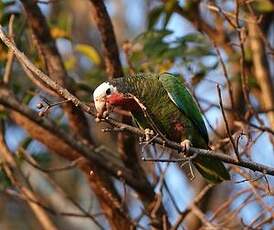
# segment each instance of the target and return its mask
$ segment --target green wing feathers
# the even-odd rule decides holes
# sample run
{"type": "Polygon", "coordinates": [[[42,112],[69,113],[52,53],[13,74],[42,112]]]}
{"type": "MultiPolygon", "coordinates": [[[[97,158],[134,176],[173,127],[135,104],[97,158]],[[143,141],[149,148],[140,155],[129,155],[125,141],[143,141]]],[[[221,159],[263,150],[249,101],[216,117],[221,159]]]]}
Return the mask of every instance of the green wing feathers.
{"type": "MultiPolygon", "coordinates": [[[[167,92],[170,98],[184,115],[189,118],[194,125],[194,127],[198,129],[201,137],[205,140],[207,144],[209,140],[207,130],[201,113],[197,104],[187,89],[181,81],[176,77],[168,73],[160,74],[159,80],[161,81],[163,86],[167,92]]],[[[193,162],[195,166],[202,176],[208,181],[215,184],[221,182],[225,180],[230,180],[230,175],[224,165],[221,161],[204,156],[198,156],[193,162]]]]}
{"type": "Polygon", "coordinates": [[[183,82],[179,80],[179,78],[167,73],[165,73],[160,75],[159,79],[162,83],[163,86],[168,93],[170,98],[176,105],[179,109],[180,111],[184,113],[186,117],[188,117],[199,131],[202,136],[205,140],[207,144],[209,140],[207,130],[205,124],[203,120],[202,115],[197,104],[188,90],[183,84],[183,82]]]}

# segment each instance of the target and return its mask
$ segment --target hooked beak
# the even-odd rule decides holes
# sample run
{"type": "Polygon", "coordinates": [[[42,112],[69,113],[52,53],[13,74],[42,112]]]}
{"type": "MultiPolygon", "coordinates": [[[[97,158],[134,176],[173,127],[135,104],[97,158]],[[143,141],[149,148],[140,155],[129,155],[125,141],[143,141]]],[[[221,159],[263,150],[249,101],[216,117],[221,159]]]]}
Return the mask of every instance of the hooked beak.
{"type": "Polygon", "coordinates": [[[106,98],[98,98],[100,99],[95,99],[95,102],[94,102],[97,113],[97,117],[100,118],[102,118],[104,113],[107,109],[106,102],[106,98]]]}
{"type": "Polygon", "coordinates": [[[97,111],[97,117],[100,118],[104,118],[108,116],[110,112],[114,109],[115,106],[119,106],[122,105],[123,99],[123,95],[118,93],[114,93],[105,97],[97,98],[95,100],[95,107],[97,111]]]}

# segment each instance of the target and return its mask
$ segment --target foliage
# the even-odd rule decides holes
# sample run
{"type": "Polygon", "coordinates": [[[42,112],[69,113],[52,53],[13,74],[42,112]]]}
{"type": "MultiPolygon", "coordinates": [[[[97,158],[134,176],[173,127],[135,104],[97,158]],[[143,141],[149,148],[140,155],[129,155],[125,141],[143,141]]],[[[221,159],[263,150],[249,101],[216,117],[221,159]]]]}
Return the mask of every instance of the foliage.
{"type": "Polygon", "coordinates": [[[199,177],[191,181],[187,180],[188,175],[181,165],[191,170],[191,160],[186,164],[168,163],[172,156],[166,146],[148,145],[140,147],[134,132],[125,132],[126,123],[131,124],[129,116],[120,117],[119,113],[129,115],[123,111],[112,113],[113,118],[123,122],[121,127],[94,123],[92,95],[93,90],[102,82],[116,76],[110,76],[109,68],[119,68],[116,61],[121,61],[124,75],[142,72],[171,72],[184,80],[196,97],[205,116],[213,150],[235,159],[235,153],[239,152],[241,159],[254,163],[261,162],[268,166],[273,166],[272,154],[273,150],[273,87],[271,83],[273,72],[273,4],[271,0],[239,1],[180,1],[174,0],[148,1],[143,9],[130,8],[143,1],[103,1],[99,0],[73,1],[40,1],[38,10],[34,12],[35,0],[2,0],[0,4],[0,24],[8,34],[11,15],[16,15],[13,23],[14,43],[34,65],[92,109],[86,113],[69,101],[59,104],[63,99],[60,92],[53,94],[47,85],[43,85],[36,75],[32,78],[21,62],[13,58],[8,80],[3,79],[10,57],[9,50],[4,44],[0,43],[0,117],[4,120],[6,133],[5,143],[0,141],[1,146],[7,145],[11,157],[17,164],[12,173],[20,175],[19,186],[12,183],[3,166],[4,157],[1,153],[0,187],[1,211],[11,203],[10,195],[15,194],[16,199],[23,199],[25,203],[17,201],[18,206],[32,210],[23,215],[21,209],[12,208],[12,212],[17,213],[16,218],[0,211],[0,216],[8,227],[10,223],[18,224],[18,229],[44,227],[43,217],[32,223],[33,216],[41,215],[61,229],[77,228],[82,229],[99,228],[128,229],[133,225],[138,229],[149,229],[152,225],[156,229],[184,228],[189,229],[209,228],[214,229],[226,228],[231,229],[253,228],[260,229],[271,229],[274,223],[272,205],[273,177],[260,173],[253,175],[247,167],[239,167],[236,163],[228,165],[233,181],[214,186],[208,185],[199,177]],[[36,212],[25,195],[26,190],[31,191],[40,203],[36,212]],[[42,21],[50,32],[49,37],[38,37],[46,28],[33,28],[42,21]],[[119,50],[115,40],[108,41],[113,36],[110,22],[112,22],[119,50]],[[216,82],[224,86],[218,95],[215,88],[216,82]],[[33,165],[28,162],[22,150],[26,151],[33,165]],[[42,117],[38,117],[47,107],[51,107],[42,117]],[[147,21],[145,26],[134,17],[147,21]],[[138,31],[134,31],[132,21],[137,24],[138,31]],[[103,159],[104,167],[97,161],[92,159],[103,159]],[[183,33],[178,33],[177,27],[184,28],[183,33]],[[152,162],[141,162],[142,157],[152,162]],[[41,169],[50,169],[48,173],[41,169]],[[178,17],[183,18],[183,22],[179,21],[178,17]]]}

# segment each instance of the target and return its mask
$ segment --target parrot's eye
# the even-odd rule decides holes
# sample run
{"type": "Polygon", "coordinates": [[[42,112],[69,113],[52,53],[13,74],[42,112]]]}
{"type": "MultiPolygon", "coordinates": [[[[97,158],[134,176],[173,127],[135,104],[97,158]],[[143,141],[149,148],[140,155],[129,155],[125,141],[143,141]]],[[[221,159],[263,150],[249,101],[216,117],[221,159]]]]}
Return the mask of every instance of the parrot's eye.
{"type": "Polygon", "coordinates": [[[109,87],[106,91],[106,95],[110,95],[111,93],[111,89],[109,87]]]}

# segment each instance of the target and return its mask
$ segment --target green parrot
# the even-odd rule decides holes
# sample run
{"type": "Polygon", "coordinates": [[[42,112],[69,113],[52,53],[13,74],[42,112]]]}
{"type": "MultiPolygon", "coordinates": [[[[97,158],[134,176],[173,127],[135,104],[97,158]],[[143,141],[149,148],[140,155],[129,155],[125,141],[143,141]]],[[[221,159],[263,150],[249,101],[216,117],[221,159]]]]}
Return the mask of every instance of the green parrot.
{"type": "MultiPolygon", "coordinates": [[[[209,140],[207,130],[202,115],[196,102],[183,83],[179,78],[169,73],[155,74],[138,74],[137,75],[114,79],[108,82],[104,82],[95,89],[93,96],[98,118],[105,116],[112,107],[118,107],[130,111],[134,119],[139,126],[144,129],[153,129],[151,119],[154,125],[166,138],[179,143],[185,148],[192,146],[198,148],[209,149],[208,144],[209,140]],[[145,116],[142,106],[145,106],[148,116],[145,116]]],[[[193,164],[204,178],[211,183],[219,183],[225,180],[230,180],[230,175],[221,161],[200,155],[193,159],[193,164]]]]}

